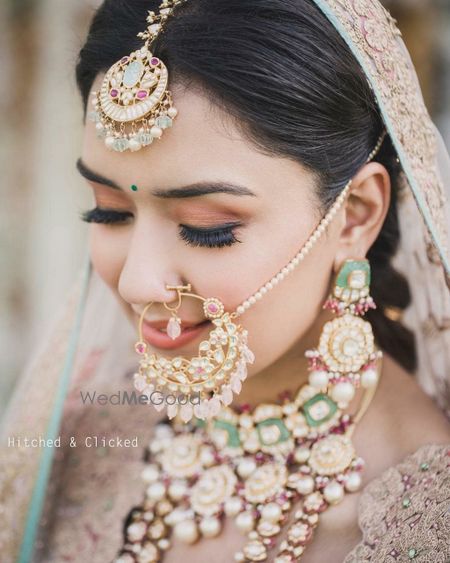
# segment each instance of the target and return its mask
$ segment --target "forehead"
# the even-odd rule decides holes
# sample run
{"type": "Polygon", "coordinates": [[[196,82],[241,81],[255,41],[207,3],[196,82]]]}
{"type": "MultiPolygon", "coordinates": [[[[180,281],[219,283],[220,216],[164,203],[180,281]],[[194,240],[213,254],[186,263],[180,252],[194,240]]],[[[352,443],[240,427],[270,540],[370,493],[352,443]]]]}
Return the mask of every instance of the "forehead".
{"type": "MultiPolygon", "coordinates": [[[[288,159],[264,154],[247,140],[234,121],[223,111],[214,106],[207,97],[197,90],[176,86],[172,90],[175,107],[179,110],[171,128],[165,130],[161,139],[155,141],[149,146],[135,152],[126,151],[122,153],[108,150],[96,135],[94,123],[87,118],[85,125],[81,158],[88,166],[119,184],[126,186],[132,183],[155,188],[176,187],[207,181],[225,181],[246,186],[261,196],[273,197],[276,189],[283,189],[283,197],[298,197],[305,192],[305,186],[313,186],[313,176],[298,163],[288,159]]],[[[93,85],[93,90],[99,90],[103,76],[99,75],[93,85]]]]}

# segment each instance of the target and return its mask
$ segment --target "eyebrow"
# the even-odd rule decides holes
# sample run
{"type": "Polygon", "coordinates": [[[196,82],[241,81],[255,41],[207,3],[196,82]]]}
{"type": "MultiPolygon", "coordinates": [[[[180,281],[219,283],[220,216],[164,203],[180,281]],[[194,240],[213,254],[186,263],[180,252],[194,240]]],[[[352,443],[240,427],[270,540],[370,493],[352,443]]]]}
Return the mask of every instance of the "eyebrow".
{"type": "MultiPolygon", "coordinates": [[[[256,197],[255,193],[246,187],[239,185],[223,182],[198,182],[179,188],[174,188],[165,190],[157,189],[149,192],[154,196],[161,199],[197,197],[215,193],[225,193],[238,196],[251,196],[256,197]]],[[[123,191],[121,187],[113,181],[99,174],[92,170],[79,158],[76,162],[76,168],[83,177],[89,181],[97,183],[119,190],[123,191]]]]}

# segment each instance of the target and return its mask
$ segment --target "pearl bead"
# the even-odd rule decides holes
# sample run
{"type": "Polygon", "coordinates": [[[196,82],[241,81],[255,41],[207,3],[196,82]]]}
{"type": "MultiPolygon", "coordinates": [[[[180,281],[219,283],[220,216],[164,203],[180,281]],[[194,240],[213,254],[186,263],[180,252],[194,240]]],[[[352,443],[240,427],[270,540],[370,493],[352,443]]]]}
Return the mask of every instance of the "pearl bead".
{"type": "Polygon", "coordinates": [[[234,560],[238,563],[244,562],[245,561],[245,557],[243,553],[241,552],[236,552],[234,556],[234,560]]]}
{"type": "Polygon", "coordinates": [[[186,485],[182,482],[176,481],[174,481],[169,487],[168,491],[169,495],[172,499],[176,501],[181,499],[186,493],[187,489],[186,485]]]}
{"type": "Polygon", "coordinates": [[[218,535],[221,529],[221,527],[219,519],[215,517],[209,517],[203,518],[200,522],[199,527],[201,532],[204,537],[213,537],[218,535]]]}
{"type": "Polygon", "coordinates": [[[156,126],[152,126],[154,127],[151,127],[150,132],[151,136],[155,138],[159,138],[162,136],[163,132],[161,128],[156,126]]]}
{"type": "Polygon", "coordinates": [[[354,492],[358,490],[361,486],[361,482],[362,480],[360,474],[357,472],[351,472],[347,477],[347,479],[345,485],[346,490],[350,492],[354,492]]]}
{"type": "Polygon", "coordinates": [[[279,273],[276,275],[276,279],[279,281],[281,281],[284,277],[285,276],[281,273],[279,273]]]}
{"type": "Polygon", "coordinates": [[[164,484],[159,482],[155,482],[148,487],[146,493],[149,498],[155,501],[158,501],[165,497],[165,488],[164,484]]]}
{"type": "Polygon", "coordinates": [[[153,483],[158,480],[159,475],[159,471],[156,465],[152,464],[150,464],[144,468],[141,474],[141,478],[147,483],[153,483]]]}
{"type": "Polygon", "coordinates": [[[256,463],[253,459],[249,458],[246,458],[239,462],[237,469],[238,474],[243,478],[245,478],[255,471],[256,467],[256,463]]]}
{"type": "Polygon", "coordinates": [[[140,149],[142,145],[135,139],[133,138],[129,140],[129,147],[132,152],[134,152],[140,149]]]}
{"type": "Polygon", "coordinates": [[[262,295],[260,291],[259,291],[254,295],[256,296],[254,296],[256,300],[260,300],[262,297],[262,295]]]}
{"type": "Polygon", "coordinates": [[[327,372],[322,370],[318,370],[316,371],[312,371],[309,376],[309,382],[312,387],[319,388],[319,389],[323,388],[327,386],[329,380],[327,372]]]}
{"type": "Polygon", "coordinates": [[[172,107],[168,109],[167,113],[169,117],[173,118],[177,116],[178,110],[174,107],[172,107]]]}
{"type": "Polygon", "coordinates": [[[355,394],[355,389],[353,385],[349,382],[341,382],[336,384],[332,390],[331,395],[334,400],[339,403],[346,403],[350,402],[353,398],[355,394]]]}
{"type": "Polygon", "coordinates": [[[239,314],[241,314],[245,312],[245,311],[244,307],[240,305],[239,307],[238,305],[237,312],[239,314]]]}
{"type": "Polygon", "coordinates": [[[287,266],[287,270],[290,272],[292,272],[293,271],[295,266],[294,265],[292,262],[287,266]]]}
{"type": "Polygon", "coordinates": [[[363,370],[361,377],[361,385],[365,388],[370,388],[375,386],[378,380],[378,374],[376,370],[372,369],[368,369],[364,371],[363,370]]]}
{"type": "Polygon", "coordinates": [[[296,486],[297,491],[301,494],[304,495],[310,494],[314,489],[314,481],[312,477],[310,476],[304,476],[299,479],[296,486]]]}
{"type": "Polygon", "coordinates": [[[242,508],[242,502],[240,498],[238,497],[230,497],[230,498],[226,500],[224,507],[225,512],[227,516],[235,517],[240,511],[242,508]]]}
{"type": "Polygon", "coordinates": [[[189,544],[193,543],[197,540],[198,536],[198,531],[196,523],[192,520],[184,520],[184,521],[177,523],[174,528],[174,534],[176,538],[185,543],[189,544]]]}
{"type": "Polygon", "coordinates": [[[273,287],[272,281],[271,283],[270,281],[266,283],[266,286],[268,289],[272,289],[273,287]]]}
{"type": "Polygon", "coordinates": [[[262,518],[271,522],[275,523],[279,521],[282,515],[281,507],[277,503],[271,502],[263,507],[261,515],[262,515],[262,518]]]}
{"type": "Polygon", "coordinates": [[[251,304],[255,304],[256,300],[254,296],[251,296],[249,299],[249,301],[251,304]]]}
{"type": "Polygon", "coordinates": [[[331,504],[335,504],[339,502],[343,499],[344,494],[344,490],[342,486],[335,481],[333,481],[327,484],[323,492],[325,499],[331,504]]]}
{"type": "Polygon", "coordinates": [[[309,458],[310,454],[310,449],[307,447],[300,447],[295,450],[294,455],[295,461],[298,463],[302,463],[306,462],[309,458]]]}
{"type": "Polygon", "coordinates": [[[275,278],[272,278],[271,282],[273,286],[276,285],[277,285],[277,284],[279,280],[278,281],[277,277],[273,277],[275,278]]]}
{"type": "Polygon", "coordinates": [[[267,289],[265,286],[261,288],[260,291],[262,295],[266,294],[267,293],[267,289]]]}
{"type": "Polygon", "coordinates": [[[237,516],[236,520],[236,524],[239,529],[243,532],[249,532],[253,529],[254,525],[254,518],[251,512],[247,511],[244,511],[237,516]]]}
{"type": "Polygon", "coordinates": [[[114,137],[110,136],[107,136],[105,139],[105,144],[108,149],[112,149],[114,144],[114,137]]]}

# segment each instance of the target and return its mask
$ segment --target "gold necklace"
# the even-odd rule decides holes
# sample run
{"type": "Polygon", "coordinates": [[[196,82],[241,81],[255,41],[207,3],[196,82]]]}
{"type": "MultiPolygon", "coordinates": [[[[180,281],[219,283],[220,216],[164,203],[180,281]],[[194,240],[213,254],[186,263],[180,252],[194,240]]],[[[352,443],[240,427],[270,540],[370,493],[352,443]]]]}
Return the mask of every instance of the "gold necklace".
{"type": "MultiPolygon", "coordinates": [[[[364,462],[356,453],[351,440],[355,425],[364,414],[376,390],[377,376],[374,385],[366,387],[358,412],[354,416],[348,413],[325,392],[310,384],[303,385],[292,400],[285,399],[282,404],[261,404],[251,413],[245,406],[240,413],[227,406],[213,419],[205,421],[195,419],[186,425],[178,418],[156,425],[155,436],[148,449],[149,461],[141,475],[147,487],[143,503],[133,508],[125,532],[125,542],[114,563],[152,563],[161,561],[170,544],[170,536],[188,544],[194,543],[200,536],[209,537],[219,536],[225,516],[234,517],[237,527],[249,536],[245,547],[234,555],[234,561],[266,561],[294,506],[298,505],[274,560],[278,563],[289,563],[300,559],[318,524],[320,513],[342,500],[346,492],[359,490],[364,462]]],[[[369,359],[368,369],[374,370],[374,362],[382,355],[376,351],[369,359]]],[[[310,353],[311,370],[315,369],[315,355],[310,353]]]]}

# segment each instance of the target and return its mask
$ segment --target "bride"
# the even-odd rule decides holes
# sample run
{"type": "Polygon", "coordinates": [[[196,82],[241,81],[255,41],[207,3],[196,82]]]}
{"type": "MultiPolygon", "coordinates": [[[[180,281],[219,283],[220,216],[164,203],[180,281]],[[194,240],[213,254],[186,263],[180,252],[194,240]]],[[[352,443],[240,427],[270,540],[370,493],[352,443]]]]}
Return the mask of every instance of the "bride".
{"type": "Polygon", "coordinates": [[[4,420],[0,469],[2,561],[162,562],[301,561],[305,563],[411,561],[442,563],[450,559],[448,459],[449,429],[445,414],[449,406],[450,332],[448,201],[444,188],[450,170],[447,152],[425,109],[416,76],[395,22],[377,0],[165,0],[160,7],[152,0],[105,0],[95,14],[75,69],[84,110],[84,136],[77,168],[92,191],[94,206],[81,217],[90,224],[89,261],[70,293],[61,318],[19,383],[4,420]],[[46,438],[46,447],[7,446],[10,438],[46,438]]]}

